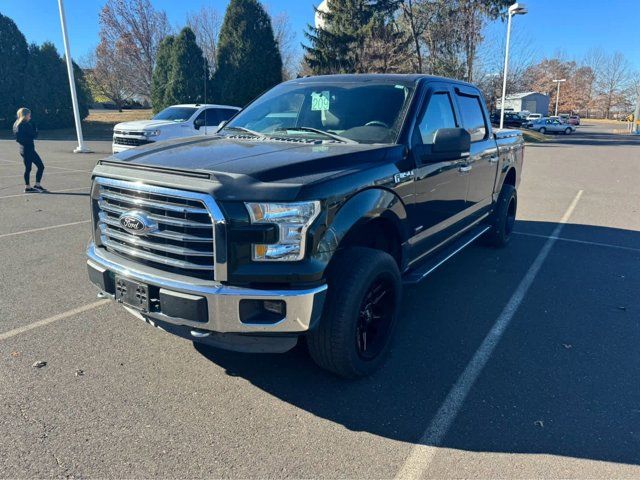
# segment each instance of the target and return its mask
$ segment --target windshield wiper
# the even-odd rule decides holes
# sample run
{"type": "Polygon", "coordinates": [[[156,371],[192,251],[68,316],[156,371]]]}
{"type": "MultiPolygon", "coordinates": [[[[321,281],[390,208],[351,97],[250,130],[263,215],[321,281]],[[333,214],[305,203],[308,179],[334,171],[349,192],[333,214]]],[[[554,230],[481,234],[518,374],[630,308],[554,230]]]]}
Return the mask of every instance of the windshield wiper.
{"type": "Polygon", "coordinates": [[[222,128],[224,129],[222,130],[234,130],[241,131],[248,134],[258,137],[264,137],[264,135],[258,132],[248,129],[244,127],[234,126],[226,126],[222,128]]]}
{"type": "Polygon", "coordinates": [[[319,129],[308,127],[292,127],[288,128],[279,128],[274,131],[277,132],[282,132],[295,131],[310,132],[323,135],[327,137],[343,143],[347,143],[354,144],[358,142],[348,138],[335,134],[330,133],[319,129]]]}

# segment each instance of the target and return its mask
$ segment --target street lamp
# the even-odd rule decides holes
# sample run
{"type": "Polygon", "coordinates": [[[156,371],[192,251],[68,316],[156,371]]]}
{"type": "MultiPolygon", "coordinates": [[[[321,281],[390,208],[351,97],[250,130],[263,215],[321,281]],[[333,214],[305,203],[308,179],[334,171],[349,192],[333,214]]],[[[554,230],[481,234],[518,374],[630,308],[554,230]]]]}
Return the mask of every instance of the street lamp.
{"type": "Polygon", "coordinates": [[[523,15],[527,13],[526,6],[522,3],[513,3],[508,9],[508,18],[506,42],[505,56],[505,60],[503,78],[502,98],[501,103],[500,128],[503,128],[506,93],[508,66],[508,61],[510,41],[511,25],[511,20],[514,15],[523,15]]]}
{"type": "Polygon", "coordinates": [[[69,79],[73,110],[78,142],[78,147],[74,148],[74,153],[90,153],[90,151],[84,147],[81,123],[78,104],[72,61],[66,27],[66,22],[63,3],[63,0],[58,0],[59,11],[65,52],[68,75],[69,79]]]}
{"type": "Polygon", "coordinates": [[[551,80],[555,83],[557,83],[557,92],[556,99],[555,112],[555,116],[558,116],[559,92],[560,94],[560,85],[562,82],[566,82],[566,79],[553,79],[555,80],[551,80]]]}

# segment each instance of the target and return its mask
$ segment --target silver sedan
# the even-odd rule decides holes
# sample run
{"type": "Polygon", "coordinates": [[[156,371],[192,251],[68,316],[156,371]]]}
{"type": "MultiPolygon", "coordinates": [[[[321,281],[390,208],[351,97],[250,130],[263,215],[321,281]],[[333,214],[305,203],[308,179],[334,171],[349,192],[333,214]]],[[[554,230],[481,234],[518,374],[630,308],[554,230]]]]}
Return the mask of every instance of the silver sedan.
{"type": "Polygon", "coordinates": [[[567,135],[576,132],[576,127],[567,123],[562,122],[558,119],[542,118],[530,124],[530,128],[539,132],[543,134],[548,133],[563,133],[567,135]]]}

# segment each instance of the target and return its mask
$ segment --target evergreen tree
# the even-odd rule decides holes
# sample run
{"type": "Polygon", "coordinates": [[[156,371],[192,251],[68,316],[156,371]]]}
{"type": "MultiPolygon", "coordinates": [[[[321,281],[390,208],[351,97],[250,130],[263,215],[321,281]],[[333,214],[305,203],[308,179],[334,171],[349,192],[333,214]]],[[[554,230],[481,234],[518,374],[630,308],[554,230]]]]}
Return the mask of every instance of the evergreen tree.
{"type": "Polygon", "coordinates": [[[184,103],[204,103],[206,85],[209,81],[208,68],[205,62],[201,48],[197,45],[195,35],[190,27],[185,27],[175,39],[172,48],[171,63],[165,95],[165,105],[184,103]]]}
{"type": "Polygon", "coordinates": [[[170,34],[162,40],[159,45],[156,58],[156,63],[153,71],[151,91],[151,100],[153,111],[155,114],[168,106],[166,99],[167,84],[171,75],[173,48],[175,37],[170,34]]]}
{"type": "Polygon", "coordinates": [[[227,9],[221,30],[217,55],[217,68],[214,78],[214,84],[217,102],[233,105],[244,106],[260,94],[282,81],[282,60],[274,34],[270,17],[257,0],[231,0],[227,9]]]}
{"type": "Polygon", "coordinates": [[[23,92],[24,76],[28,55],[28,46],[25,38],[11,19],[0,14],[0,63],[2,67],[2,73],[0,77],[0,128],[9,128],[14,121],[17,109],[21,107],[23,92]]]}
{"type": "MultiPolygon", "coordinates": [[[[318,28],[309,26],[305,34],[311,45],[303,45],[305,52],[305,61],[314,74],[346,73],[361,73],[372,71],[372,58],[381,55],[371,52],[376,50],[376,43],[405,43],[389,26],[393,20],[394,12],[399,4],[398,0],[328,0],[328,11],[318,11],[324,22],[324,27],[318,28]]],[[[400,51],[393,54],[398,57],[400,51]]]]}
{"type": "MultiPolygon", "coordinates": [[[[42,129],[55,128],[66,128],[74,125],[74,119],[68,77],[65,63],[52,43],[46,42],[41,46],[30,45],[27,66],[25,71],[24,98],[23,102],[25,106],[31,109],[36,124],[42,129]]],[[[83,118],[88,114],[88,106],[89,96],[83,76],[78,68],[74,65],[76,76],[76,88],[78,96],[80,113],[83,118]]]]}

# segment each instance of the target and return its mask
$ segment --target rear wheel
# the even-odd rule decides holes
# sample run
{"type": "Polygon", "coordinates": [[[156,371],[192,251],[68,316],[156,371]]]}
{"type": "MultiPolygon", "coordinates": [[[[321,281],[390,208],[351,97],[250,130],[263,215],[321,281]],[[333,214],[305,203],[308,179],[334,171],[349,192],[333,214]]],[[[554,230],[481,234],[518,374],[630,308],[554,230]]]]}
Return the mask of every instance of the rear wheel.
{"type": "Polygon", "coordinates": [[[514,228],[517,210],[517,193],[515,188],[511,185],[504,185],[497,202],[492,220],[492,228],[487,233],[484,238],[486,244],[496,247],[504,247],[509,241],[514,228]]]}
{"type": "Polygon", "coordinates": [[[572,133],[572,132],[571,128],[566,128],[564,132],[566,136],[567,135],[568,135],[572,133]]]}
{"type": "Polygon", "coordinates": [[[402,290],[400,272],[394,259],[386,252],[367,248],[355,247],[340,252],[334,260],[328,276],[328,294],[322,319],[317,328],[308,333],[307,340],[310,355],[319,366],[347,379],[370,375],[381,365],[388,350],[389,345],[399,313],[402,290]]]}

